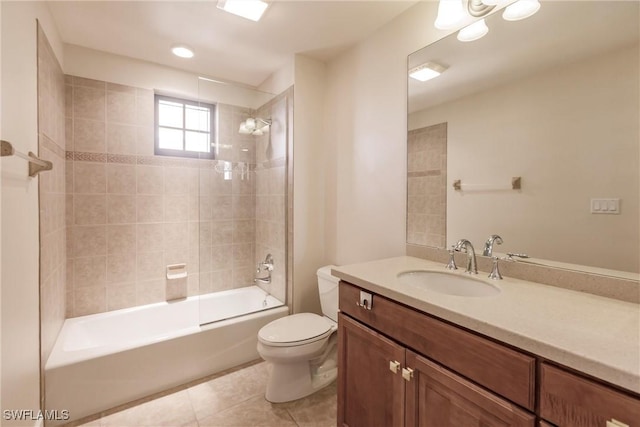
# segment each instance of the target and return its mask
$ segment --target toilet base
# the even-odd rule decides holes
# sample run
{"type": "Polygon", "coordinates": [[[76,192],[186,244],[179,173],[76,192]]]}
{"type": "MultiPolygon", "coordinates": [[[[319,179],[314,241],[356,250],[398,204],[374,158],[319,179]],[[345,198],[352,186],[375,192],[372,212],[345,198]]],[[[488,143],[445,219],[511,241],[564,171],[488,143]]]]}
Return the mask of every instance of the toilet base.
{"type": "Polygon", "coordinates": [[[266,389],[265,397],[267,401],[274,403],[281,403],[296,400],[310,395],[331,384],[337,378],[337,367],[329,368],[315,368],[308,361],[304,362],[291,364],[272,364],[272,371],[266,389]]]}

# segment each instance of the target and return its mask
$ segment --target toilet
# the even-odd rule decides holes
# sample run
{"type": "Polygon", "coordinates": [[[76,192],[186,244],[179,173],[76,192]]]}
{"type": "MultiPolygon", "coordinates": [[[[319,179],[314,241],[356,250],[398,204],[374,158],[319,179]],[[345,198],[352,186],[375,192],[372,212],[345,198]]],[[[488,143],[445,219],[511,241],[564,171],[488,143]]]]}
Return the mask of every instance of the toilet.
{"type": "Polygon", "coordinates": [[[332,383],[337,376],[337,335],[338,287],[339,279],[331,275],[331,266],[325,266],[317,270],[317,280],[323,316],[311,313],[302,313],[286,316],[271,322],[260,329],[258,333],[257,351],[264,360],[270,363],[272,367],[265,394],[266,400],[274,403],[287,402],[305,397],[332,383]]]}

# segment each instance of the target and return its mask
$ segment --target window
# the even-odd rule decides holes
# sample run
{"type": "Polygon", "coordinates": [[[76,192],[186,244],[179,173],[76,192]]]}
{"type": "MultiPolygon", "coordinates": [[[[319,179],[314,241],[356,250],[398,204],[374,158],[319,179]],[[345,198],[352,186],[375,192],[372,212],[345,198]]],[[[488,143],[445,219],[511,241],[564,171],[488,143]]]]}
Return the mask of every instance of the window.
{"type": "Polygon", "coordinates": [[[155,154],[160,155],[189,157],[214,158],[213,145],[214,141],[215,105],[158,95],[155,95],[155,154]]]}

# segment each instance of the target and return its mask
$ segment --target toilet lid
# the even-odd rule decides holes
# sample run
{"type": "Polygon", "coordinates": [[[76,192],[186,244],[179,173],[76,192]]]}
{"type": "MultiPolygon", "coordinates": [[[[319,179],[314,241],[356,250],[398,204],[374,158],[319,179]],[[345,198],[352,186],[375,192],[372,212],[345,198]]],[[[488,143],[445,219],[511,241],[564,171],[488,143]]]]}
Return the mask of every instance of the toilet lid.
{"type": "Polygon", "coordinates": [[[295,315],[286,316],[269,323],[260,329],[258,333],[258,339],[264,343],[277,346],[296,343],[299,344],[303,341],[313,341],[314,338],[319,339],[331,333],[331,325],[324,317],[311,313],[300,313],[295,315]]]}

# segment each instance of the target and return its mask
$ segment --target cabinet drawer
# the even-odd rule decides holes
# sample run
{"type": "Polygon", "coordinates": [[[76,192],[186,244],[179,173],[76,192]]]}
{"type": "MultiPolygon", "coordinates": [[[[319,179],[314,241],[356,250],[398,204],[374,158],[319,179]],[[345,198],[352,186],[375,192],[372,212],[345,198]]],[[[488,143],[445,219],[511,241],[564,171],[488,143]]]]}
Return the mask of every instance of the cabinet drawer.
{"type": "Polygon", "coordinates": [[[436,319],[430,316],[377,295],[373,298],[373,306],[370,311],[358,306],[360,288],[341,281],[339,292],[339,306],[340,310],[422,354],[446,366],[464,376],[528,409],[533,410],[535,393],[535,359],[531,357],[436,319]]]}
{"type": "Polygon", "coordinates": [[[640,399],[632,397],[607,386],[548,364],[544,363],[541,366],[540,409],[541,417],[555,424],[568,427],[604,427],[613,419],[632,427],[640,427],[640,399]]]}

